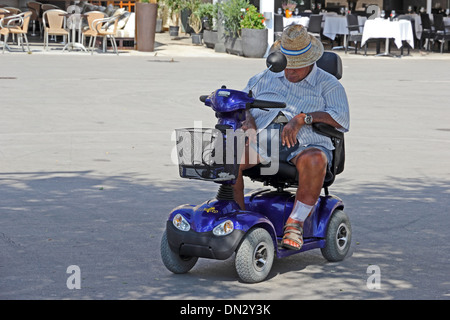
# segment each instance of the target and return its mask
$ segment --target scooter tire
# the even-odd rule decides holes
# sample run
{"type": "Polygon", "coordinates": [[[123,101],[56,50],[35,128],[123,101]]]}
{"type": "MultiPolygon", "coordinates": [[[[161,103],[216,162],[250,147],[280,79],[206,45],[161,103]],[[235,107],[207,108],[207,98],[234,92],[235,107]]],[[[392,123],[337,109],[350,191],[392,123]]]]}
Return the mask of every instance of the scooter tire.
{"type": "Polygon", "coordinates": [[[164,231],[161,241],[160,249],[162,261],[168,270],[176,274],[181,274],[186,273],[192,269],[195,265],[199,257],[187,257],[181,256],[177,253],[172,251],[169,245],[166,231],[164,231]]]}
{"type": "Polygon", "coordinates": [[[352,230],[349,218],[342,210],[337,209],[333,213],[328,225],[326,236],[326,243],[325,247],[321,249],[322,254],[324,258],[331,262],[342,261],[346,256],[350,248],[352,235],[352,230]]]}
{"type": "Polygon", "coordinates": [[[235,263],[236,270],[241,280],[247,283],[255,283],[263,281],[268,275],[272,266],[274,258],[274,247],[271,235],[264,228],[256,228],[248,231],[236,252],[235,263]]]}

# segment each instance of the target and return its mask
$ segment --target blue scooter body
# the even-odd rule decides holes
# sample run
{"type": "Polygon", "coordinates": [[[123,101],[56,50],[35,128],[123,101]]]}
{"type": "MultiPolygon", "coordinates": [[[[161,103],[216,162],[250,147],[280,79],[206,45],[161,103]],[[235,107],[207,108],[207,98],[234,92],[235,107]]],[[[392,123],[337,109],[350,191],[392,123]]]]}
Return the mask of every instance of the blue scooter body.
{"type": "Polygon", "coordinates": [[[217,259],[223,260],[229,258],[235,251],[246,232],[256,226],[264,228],[271,234],[278,257],[280,258],[315,248],[323,248],[325,244],[326,230],[330,216],[338,208],[343,208],[344,204],[338,197],[330,195],[320,197],[313,213],[304,222],[304,245],[300,251],[282,249],[279,243],[283,235],[283,227],[293,208],[295,194],[287,191],[280,192],[265,188],[255,190],[245,196],[246,210],[240,210],[235,201],[211,199],[197,206],[189,205],[184,205],[176,208],[170,213],[167,225],[169,244],[174,251],[179,251],[180,255],[217,259]],[[233,232],[224,236],[215,236],[212,230],[226,220],[232,220],[234,228],[233,232]],[[177,214],[181,214],[190,225],[190,231],[180,231],[173,225],[172,221],[177,214]]]}

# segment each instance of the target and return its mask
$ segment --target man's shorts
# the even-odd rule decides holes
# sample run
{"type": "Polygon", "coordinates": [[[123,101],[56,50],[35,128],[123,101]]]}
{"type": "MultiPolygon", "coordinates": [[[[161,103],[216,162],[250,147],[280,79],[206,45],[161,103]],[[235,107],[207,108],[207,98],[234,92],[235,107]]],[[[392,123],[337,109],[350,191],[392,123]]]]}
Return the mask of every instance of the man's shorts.
{"type": "Polygon", "coordinates": [[[310,148],[317,148],[324,152],[328,160],[329,167],[331,166],[332,158],[332,151],[322,146],[313,144],[305,145],[301,145],[297,142],[294,146],[288,147],[282,145],[281,138],[281,134],[284,127],[285,123],[275,123],[273,122],[257,135],[257,143],[250,143],[250,145],[259,155],[263,164],[266,164],[272,161],[288,162],[294,164],[290,161],[303,151],[310,148]]]}

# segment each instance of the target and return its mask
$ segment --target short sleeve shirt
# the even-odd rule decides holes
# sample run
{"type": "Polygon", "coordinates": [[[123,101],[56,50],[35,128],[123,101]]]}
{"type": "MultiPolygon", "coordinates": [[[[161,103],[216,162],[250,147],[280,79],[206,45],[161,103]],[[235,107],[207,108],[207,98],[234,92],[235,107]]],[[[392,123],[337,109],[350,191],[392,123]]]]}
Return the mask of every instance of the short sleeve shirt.
{"type": "MultiPolygon", "coordinates": [[[[341,131],[346,132],[349,130],[349,109],[348,102],[345,90],[339,81],[332,75],[314,65],[312,70],[305,79],[299,82],[295,83],[289,81],[284,77],[284,72],[276,73],[269,71],[262,77],[262,73],[251,78],[243,91],[248,92],[251,88],[254,98],[264,100],[286,102],[286,108],[280,109],[269,109],[266,111],[259,109],[251,109],[251,113],[255,120],[258,130],[262,130],[270,124],[281,111],[289,120],[301,113],[309,113],[319,111],[323,111],[329,113],[334,120],[341,125],[341,131]]],[[[312,144],[316,145],[320,145],[330,150],[334,149],[330,139],[313,131],[312,126],[304,125],[299,131],[297,135],[297,139],[300,145],[305,146],[312,144]]]]}

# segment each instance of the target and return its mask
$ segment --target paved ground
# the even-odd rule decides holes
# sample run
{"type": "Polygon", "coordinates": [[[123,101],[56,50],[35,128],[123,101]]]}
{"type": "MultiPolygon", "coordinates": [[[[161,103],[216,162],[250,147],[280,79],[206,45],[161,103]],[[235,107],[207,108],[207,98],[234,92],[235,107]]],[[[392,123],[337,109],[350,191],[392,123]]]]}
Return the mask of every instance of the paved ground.
{"type": "MultiPolygon", "coordinates": [[[[87,54],[79,53],[43,53],[34,45],[32,54],[8,53],[1,55],[0,88],[0,298],[9,299],[450,299],[450,283],[448,276],[449,257],[450,155],[449,56],[437,54],[422,55],[418,52],[400,59],[341,54],[344,64],[343,84],[347,91],[351,108],[351,131],[346,136],[347,155],[346,170],[338,177],[331,191],[343,198],[354,229],[351,255],[342,263],[327,263],[317,250],[276,261],[266,282],[250,285],[239,282],[231,259],[225,261],[201,260],[187,275],[174,275],[167,271],[160,260],[159,243],[167,214],[173,207],[185,203],[199,203],[215,195],[215,185],[180,179],[171,157],[174,144],[172,134],[174,128],[193,126],[194,121],[202,121],[205,127],[214,125],[213,114],[198,101],[198,96],[212,91],[224,84],[231,88],[241,89],[250,76],[264,68],[264,61],[214,53],[209,49],[171,41],[158,42],[156,53],[87,54]],[[68,269],[72,264],[78,266],[81,274],[81,289],[67,289],[68,269]],[[378,266],[381,274],[381,288],[368,289],[368,266],[378,266]]],[[[247,183],[249,189],[261,186],[247,183]]]]}

